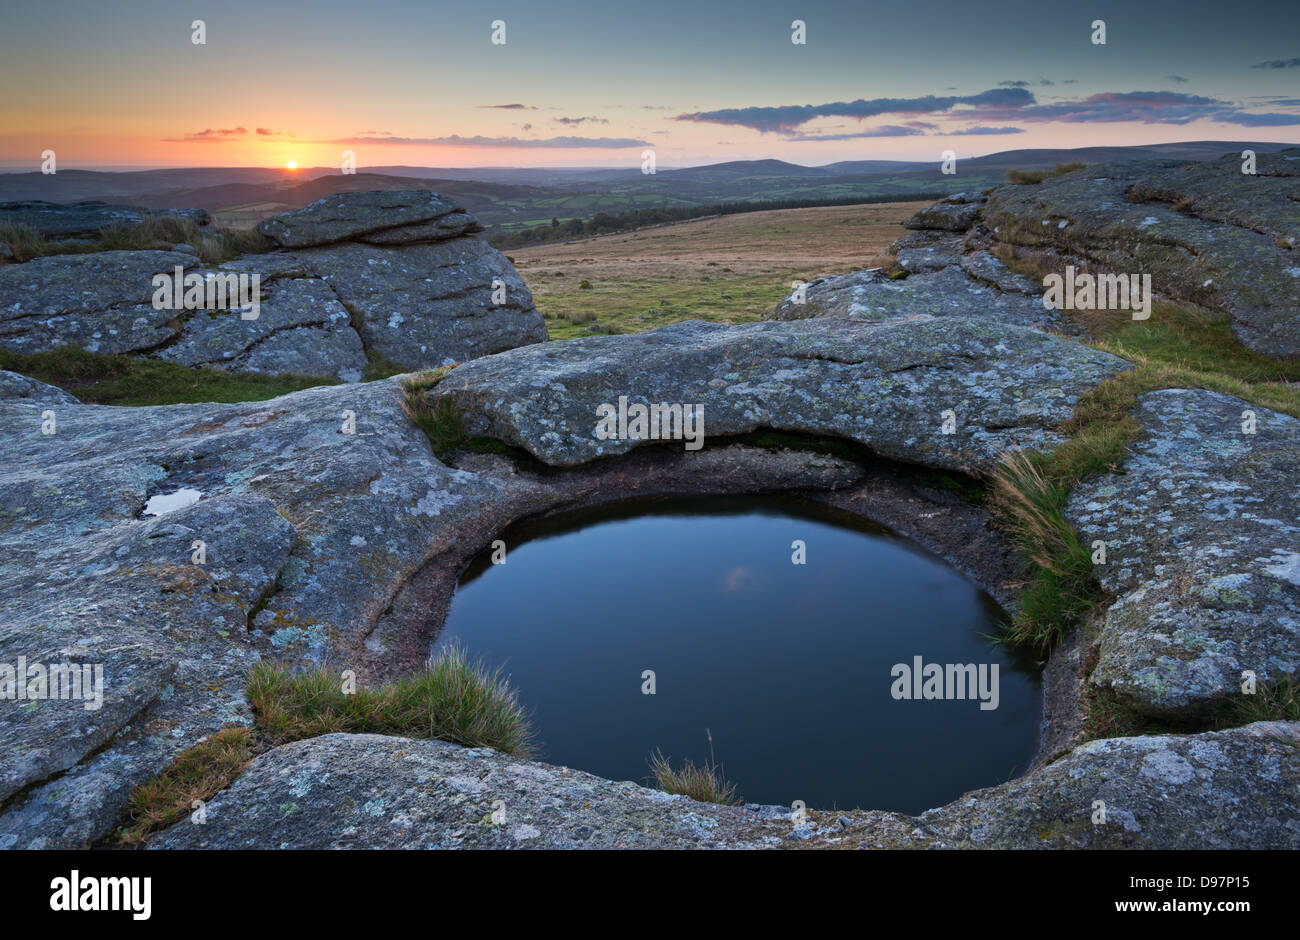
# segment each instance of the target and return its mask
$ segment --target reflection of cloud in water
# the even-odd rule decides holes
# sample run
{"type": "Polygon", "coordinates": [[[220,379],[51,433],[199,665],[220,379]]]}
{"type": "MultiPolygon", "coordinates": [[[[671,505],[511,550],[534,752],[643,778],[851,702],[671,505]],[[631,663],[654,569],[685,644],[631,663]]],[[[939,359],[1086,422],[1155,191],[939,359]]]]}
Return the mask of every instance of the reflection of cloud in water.
{"type": "Polygon", "coordinates": [[[752,588],[757,580],[753,570],[745,566],[738,566],[728,571],[724,578],[724,590],[728,593],[735,593],[752,588]]]}

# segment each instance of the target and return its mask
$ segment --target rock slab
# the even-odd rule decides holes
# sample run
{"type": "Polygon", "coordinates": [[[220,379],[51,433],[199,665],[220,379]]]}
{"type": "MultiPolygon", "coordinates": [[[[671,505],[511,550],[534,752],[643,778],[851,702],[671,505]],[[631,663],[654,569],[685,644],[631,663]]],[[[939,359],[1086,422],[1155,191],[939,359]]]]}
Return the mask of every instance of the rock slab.
{"type": "Polygon", "coordinates": [[[1121,474],[1092,479],[1073,490],[1066,511],[1086,544],[1106,543],[1106,562],[1094,568],[1104,589],[1117,599],[1106,613],[1098,641],[1099,659],[1091,680],[1143,712],[1164,717],[1187,717],[1240,696],[1244,670],[1264,681],[1300,678],[1300,491],[1295,480],[1300,461],[1300,420],[1214,391],[1169,389],[1143,395],[1135,415],[1146,433],[1131,446],[1121,474]],[[1253,415],[1253,434],[1243,430],[1253,415]]]}
{"type": "Polygon", "coordinates": [[[1053,428],[1069,416],[1079,396],[1102,380],[1130,366],[1117,357],[1045,333],[970,319],[920,317],[883,323],[825,319],[719,326],[692,321],[631,335],[586,338],[519,349],[460,365],[428,393],[434,403],[446,402],[460,415],[466,430],[512,444],[555,466],[571,466],[654,442],[626,437],[604,441],[596,435],[599,407],[620,402],[703,405],[705,435],[737,435],[765,428],[850,439],[890,458],[945,469],[986,471],[1010,447],[1050,447],[1064,439],[1053,428]],[[945,411],[952,411],[952,433],[944,433],[945,411]]]}

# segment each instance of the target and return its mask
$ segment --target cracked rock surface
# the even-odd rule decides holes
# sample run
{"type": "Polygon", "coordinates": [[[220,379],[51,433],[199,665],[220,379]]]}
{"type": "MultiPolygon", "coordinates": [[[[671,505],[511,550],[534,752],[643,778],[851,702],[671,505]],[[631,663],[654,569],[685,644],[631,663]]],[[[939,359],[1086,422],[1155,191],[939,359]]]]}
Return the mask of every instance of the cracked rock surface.
{"type": "Polygon", "coordinates": [[[1123,359],[1041,332],[972,319],[921,317],[885,322],[825,318],[724,327],[691,321],[631,335],[586,338],[524,348],[460,365],[428,393],[434,401],[448,401],[462,415],[465,429],[519,446],[551,465],[570,466],[601,456],[623,453],[646,442],[625,437],[604,441],[595,435],[598,407],[628,396],[630,402],[703,405],[705,435],[741,434],[764,428],[846,438],[893,459],[940,468],[989,470],[1006,447],[1050,447],[1064,439],[1053,428],[1069,416],[1079,396],[1105,378],[1130,367],[1123,359]],[[943,433],[944,411],[955,413],[954,434],[943,433]]]}
{"type": "Polygon", "coordinates": [[[1295,480],[1300,461],[1300,420],[1212,391],[1171,389],[1143,395],[1135,414],[1145,433],[1131,448],[1120,474],[1096,477],[1073,490],[1066,511],[1086,545],[1103,540],[1107,550],[1106,563],[1094,567],[1103,588],[1116,599],[1106,612],[1098,640],[1099,660],[1090,680],[1143,712],[1165,717],[1183,717],[1241,695],[1242,671],[1253,671],[1261,682],[1300,677],[1300,493],[1295,480]],[[1242,432],[1246,412],[1254,414],[1255,433],[1242,432]]]}
{"type": "Polygon", "coordinates": [[[430,368],[548,339],[544,324],[525,285],[505,256],[474,235],[482,229],[477,220],[449,199],[422,191],[341,193],[266,221],[262,229],[283,248],[209,267],[192,255],[181,251],[113,251],[51,256],[0,266],[0,346],[24,354],[74,346],[95,352],[157,357],[181,364],[269,374],[297,373],[359,382],[370,351],[404,369],[430,368]],[[176,268],[208,276],[256,273],[260,279],[260,309],[255,320],[231,305],[217,309],[154,309],[154,275],[173,274],[176,268]]]}

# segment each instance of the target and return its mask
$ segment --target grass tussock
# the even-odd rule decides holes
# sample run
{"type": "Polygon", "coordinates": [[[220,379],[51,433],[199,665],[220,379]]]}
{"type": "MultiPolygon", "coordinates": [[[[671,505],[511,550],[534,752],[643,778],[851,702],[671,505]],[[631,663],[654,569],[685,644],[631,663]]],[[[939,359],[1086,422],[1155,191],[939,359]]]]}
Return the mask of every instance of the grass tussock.
{"type": "Polygon", "coordinates": [[[249,676],[248,693],[259,729],[271,745],[335,732],[387,734],[443,740],[472,747],[486,746],[523,758],[532,754],[533,730],[514,690],[498,670],[490,671],[481,663],[469,661],[461,650],[452,648],[428,664],[425,670],[372,689],[362,688],[345,695],[337,674],[322,670],[298,674],[264,663],[255,666],[249,676]]]}
{"type": "Polygon", "coordinates": [[[449,398],[441,398],[431,401],[427,393],[449,374],[455,366],[446,366],[408,377],[401,382],[402,403],[405,413],[427,436],[434,454],[441,460],[446,460],[457,451],[467,450],[479,453],[508,453],[511,449],[500,441],[490,438],[471,435],[464,429],[460,416],[449,398]]]}
{"type": "Polygon", "coordinates": [[[51,240],[28,224],[0,223],[0,241],[8,246],[16,261],[23,262],[39,257],[63,254],[76,254],[112,250],[169,250],[179,243],[189,245],[204,263],[215,263],[232,259],[242,254],[267,252],[276,245],[255,229],[224,229],[213,226],[201,226],[193,220],[163,215],[146,217],[138,224],[109,226],[100,232],[96,238],[83,240],[51,240]]]}
{"type": "Polygon", "coordinates": [[[867,268],[879,268],[884,276],[894,279],[906,278],[910,272],[901,266],[896,255],[889,252],[881,252],[867,263],[867,268]]]}
{"type": "Polygon", "coordinates": [[[243,372],[229,372],[212,367],[193,368],[157,359],[138,358],[126,355],[93,353],[74,347],[61,348],[34,354],[22,354],[0,349],[0,369],[16,372],[68,391],[84,403],[139,406],[205,402],[240,402],[264,400],[310,387],[339,384],[337,378],[288,374],[272,376],[243,372]]]}
{"type": "Polygon", "coordinates": [[[1057,643],[1095,603],[1091,555],[1063,514],[1070,489],[1042,455],[1014,451],[1005,455],[991,482],[991,507],[1014,537],[1022,556],[1034,572],[1021,590],[1016,615],[1008,625],[1004,639],[1014,645],[1028,647],[1041,655],[1057,643]]]}
{"type": "Polygon", "coordinates": [[[188,815],[195,800],[207,800],[234,781],[257,754],[278,745],[333,732],[390,734],[416,738],[434,738],[473,747],[486,746],[523,758],[532,754],[533,731],[514,691],[500,673],[468,661],[462,652],[453,648],[430,662],[422,672],[371,689],[361,688],[345,695],[339,675],[323,670],[300,674],[261,662],[248,673],[247,694],[254,711],[254,727],[224,729],[178,755],[161,774],[136,788],[129,799],[124,822],[115,835],[119,844],[137,844],[188,815]]]}
{"type": "Polygon", "coordinates": [[[1063,175],[1083,169],[1087,164],[1080,162],[1057,163],[1052,170],[1021,170],[1015,169],[1007,171],[1007,180],[1013,184],[1022,185],[1036,185],[1047,179],[1063,175]]]}
{"type": "Polygon", "coordinates": [[[429,663],[422,672],[370,689],[360,688],[346,695],[339,675],[325,670],[297,673],[261,662],[248,673],[247,694],[254,711],[253,728],[225,728],[178,755],[160,775],[134,789],[115,840],[120,844],[137,844],[188,815],[195,800],[207,800],[234,781],[257,754],[278,745],[334,732],[387,734],[416,738],[434,738],[472,747],[487,746],[521,758],[531,756],[534,732],[514,690],[498,671],[490,671],[480,663],[471,663],[459,649],[450,649],[429,663]]]}
{"type": "Polygon", "coordinates": [[[696,766],[691,760],[686,760],[680,769],[674,768],[669,759],[657,751],[650,760],[650,768],[656,784],[664,792],[686,796],[700,802],[735,805],[741,802],[736,793],[736,786],[725,780],[719,767],[711,762],[696,766]]]}
{"type": "Polygon", "coordinates": [[[135,789],[128,801],[126,812],[126,825],[119,831],[118,840],[125,844],[139,844],[150,834],[178,822],[189,814],[196,800],[206,801],[233,781],[253,758],[256,748],[256,735],[251,728],[225,728],[178,755],[161,774],[135,789]]]}

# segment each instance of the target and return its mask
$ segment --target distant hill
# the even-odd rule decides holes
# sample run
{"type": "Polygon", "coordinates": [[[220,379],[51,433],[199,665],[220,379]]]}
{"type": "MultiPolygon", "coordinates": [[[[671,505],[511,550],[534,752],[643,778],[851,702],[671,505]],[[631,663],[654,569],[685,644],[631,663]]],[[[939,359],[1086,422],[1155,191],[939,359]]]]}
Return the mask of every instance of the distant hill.
{"type": "Polygon", "coordinates": [[[645,209],[679,209],[739,202],[775,202],[805,204],[895,196],[904,200],[923,192],[984,189],[1004,181],[1007,170],[1048,168],[1062,162],[1098,163],[1119,160],[1152,159],[1205,160],[1245,148],[1267,153],[1293,144],[1259,142],[1197,141],[1124,147],[1012,150],[958,161],[957,175],[940,175],[938,161],[917,162],[876,160],[842,161],[814,168],[773,159],[734,161],[696,167],[659,169],[655,174],[642,174],[639,165],[623,168],[429,168],[398,166],[375,167],[344,176],[338,168],[185,168],[116,172],[68,169],[49,176],[37,172],[0,173],[0,200],[45,200],[55,202],[101,200],[139,205],[149,208],[206,208],[227,224],[250,225],[267,216],[337,192],[382,189],[430,189],[447,194],[478,215],[487,226],[506,232],[555,220],[588,219],[597,213],[627,213],[645,209]]]}

